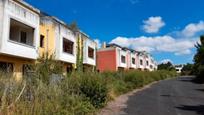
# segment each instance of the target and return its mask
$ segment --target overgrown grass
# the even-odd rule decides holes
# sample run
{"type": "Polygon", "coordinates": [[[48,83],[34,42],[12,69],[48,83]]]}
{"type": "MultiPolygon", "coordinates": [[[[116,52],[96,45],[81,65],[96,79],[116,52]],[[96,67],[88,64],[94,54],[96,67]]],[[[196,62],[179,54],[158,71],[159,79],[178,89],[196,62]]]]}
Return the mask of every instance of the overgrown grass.
{"type": "MultiPolygon", "coordinates": [[[[0,114],[9,115],[28,115],[32,114],[37,115],[51,114],[60,115],[77,115],[96,114],[97,110],[105,106],[107,102],[116,97],[120,95],[141,87],[152,82],[169,78],[176,76],[176,72],[172,71],[157,71],[153,72],[143,71],[136,71],[114,72],[96,73],[92,72],[82,73],[75,72],[65,77],[60,76],[62,75],[57,75],[57,72],[53,70],[53,72],[48,69],[46,71],[42,71],[41,67],[46,67],[45,65],[41,66],[38,65],[36,70],[35,70],[37,74],[30,76],[25,77],[21,82],[17,82],[9,75],[4,74],[0,74],[0,114]],[[60,78],[56,80],[47,79],[53,75],[60,78]],[[49,71],[49,74],[43,73],[49,71]]],[[[56,68],[61,72],[58,67],[54,67],[56,68]]],[[[47,64],[46,62],[42,64],[47,64]]]]}

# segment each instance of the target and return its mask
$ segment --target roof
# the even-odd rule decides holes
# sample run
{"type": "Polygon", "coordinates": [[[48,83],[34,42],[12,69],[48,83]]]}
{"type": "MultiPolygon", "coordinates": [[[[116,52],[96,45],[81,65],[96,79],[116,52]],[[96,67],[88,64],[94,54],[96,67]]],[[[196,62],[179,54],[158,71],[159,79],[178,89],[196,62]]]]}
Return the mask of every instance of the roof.
{"type": "Polygon", "coordinates": [[[114,43],[110,43],[112,44],[107,44],[107,47],[116,47],[123,48],[123,47],[114,43]]]}
{"type": "Polygon", "coordinates": [[[40,10],[36,8],[22,0],[12,0],[19,4],[25,7],[34,12],[38,14],[40,14],[40,10]]]}
{"type": "Polygon", "coordinates": [[[71,30],[71,29],[68,24],[54,16],[52,16],[42,11],[40,11],[40,16],[43,17],[47,17],[57,22],[58,23],[62,24],[63,25],[69,29],[71,30]]]}

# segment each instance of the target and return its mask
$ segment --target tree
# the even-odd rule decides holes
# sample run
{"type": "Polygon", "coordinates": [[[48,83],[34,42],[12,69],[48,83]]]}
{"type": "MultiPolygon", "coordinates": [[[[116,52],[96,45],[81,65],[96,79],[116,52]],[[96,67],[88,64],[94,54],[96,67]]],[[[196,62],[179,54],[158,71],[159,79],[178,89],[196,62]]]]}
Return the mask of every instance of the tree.
{"type": "Polygon", "coordinates": [[[195,61],[193,69],[196,76],[196,80],[200,82],[204,82],[204,35],[200,37],[200,42],[202,43],[198,43],[194,46],[197,48],[197,52],[194,57],[194,63],[195,61]]]}
{"type": "Polygon", "coordinates": [[[82,72],[83,70],[83,41],[79,34],[80,34],[80,30],[77,24],[78,23],[74,21],[74,23],[73,21],[70,25],[70,28],[76,37],[77,39],[77,56],[76,67],[78,72],[82,72]]]}
{"type": "Polygon", "coordinates": [[[166,62],[168,63],[162,63],[158,65],[158,70],[169,70],[170,71],[175,70],[175,68],[171,62],[166,62]]]}
{"type": "Polygon", "coordinates": [[[71,30],[72,30],[75,35],[76,35],[76,34],[79,30],[77,23],[78,22],[73,21],[75,22],[72,22],[69,26],[71,30]]]}
{"type": "Polygon", "coordinates": [[[187,63],[188,64],[184,65],[181,71],[181,75],[193,75],[193,64],[187,63]]]}

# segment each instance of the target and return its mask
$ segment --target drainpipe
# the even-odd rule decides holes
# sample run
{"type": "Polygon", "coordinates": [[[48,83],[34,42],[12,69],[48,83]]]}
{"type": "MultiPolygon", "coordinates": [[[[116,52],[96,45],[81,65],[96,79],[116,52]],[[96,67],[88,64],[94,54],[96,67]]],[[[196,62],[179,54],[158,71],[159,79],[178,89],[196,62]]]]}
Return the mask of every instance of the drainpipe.
{"type": "Polygon", "coordinates": [[[49,38],[49,29],[47,29],[46,32],[47,41],[46,44],[46,53],[48,53],[48,50],[49,46],[48,48],[49,38]]]}

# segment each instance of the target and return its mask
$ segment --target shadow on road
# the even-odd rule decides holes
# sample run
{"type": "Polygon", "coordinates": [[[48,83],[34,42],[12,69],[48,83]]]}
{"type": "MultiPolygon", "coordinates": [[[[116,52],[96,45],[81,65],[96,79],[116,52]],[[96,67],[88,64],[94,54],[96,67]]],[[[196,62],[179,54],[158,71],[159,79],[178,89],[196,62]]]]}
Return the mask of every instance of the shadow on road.
{"type": "Polygon", "coordinates": [[[191,82],[195,84],[204,84],[202,80],[195,79],[197,78],[194,76],[188,76],[186,77],[182,76],[184,77],[179,77],[178,80],[184,82],[191,82]]]}
{"type": "Polygon", "coordinates": [[[204,100],[204,98],[203,97],[195,96],[185,96],[171,95],[161,95],[159,96],[164,97],[171,98],[169,97],[177,98],[186,99],[184,98],[189,99],[200,99],[204,100]]]}
{"type": "Polygon", "coordinates": [[[175,107],[178,109],[187,111],[191,111],[195,112],[199,115],[204,115],[204,105],[188,106],[190,105],[182,105],[179,107],[175,107]]]}
{"type": "Polygon", "coordinates": [[[204,92],[204,89],[195,89],[198,91],[204,92]]]}
{"type": "Polygon", "coordinates": [[[189,77],[179,77],[178,80],[184,82],[193,82],[194,84],[194,78],[196,77],[191,77],[193,76],[189,77]]]}

